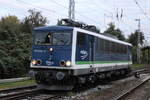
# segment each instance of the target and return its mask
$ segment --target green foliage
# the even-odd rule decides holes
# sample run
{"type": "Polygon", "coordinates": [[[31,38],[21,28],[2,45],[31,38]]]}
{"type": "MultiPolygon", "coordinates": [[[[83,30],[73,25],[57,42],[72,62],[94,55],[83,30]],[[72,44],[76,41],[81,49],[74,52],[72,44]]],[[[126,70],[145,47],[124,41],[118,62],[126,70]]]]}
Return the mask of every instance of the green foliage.
{"type": "Polygon", "coordinates": [[[137,63],[137,48],[138,47],[134,46],[132,48],[132,60],[134,64],[137,63]]]}
{"type": "Polygon", "coordinates": [[[116,29],[114,24],[112,23],[110,23],[108,29],[104,31],[104,35],[106,33],[116,36],[119,40],[121,40],[125,41],[125,39],[124,35],[123,35],[121,30],[118,28],[116,29]]]}
{"type": "Polygon", "coordinates": [[[42,16],[41,12],[39,11],[34,10],[36,9],[30,10],[32,9],[28,10],[28,12],[31,14],[29,16],[25,17],[23,21],[21,27],[22,25],[22,31],[24,32],[31,33],[33,28],[35,27],[44,26],[45,26],[46,23],[48,23],[47,18],[42,16]]]}
{"type": "Polygon", "coordinates": [[[138,46],[138,34],[140,34],[140,44],[142,45],[144,40],[144,36],[143,32],[139,32],[136,30],[133,34],[132,32],[128,39],[128,42],[132,44],[134,46],[138,46]]]}
{"type": "Polygon", "coordinates": [[[30,64],[31,50],[32,35],[31,32],[32,28],[45,25],[47,21],[46,18],[41,15],[41,12],[40,12],[33,10],[29,10],[30,15],[26,17],[25,18],[23,21],[21,21],[15,16],[10,16],[2,17],[0,20],[0,56],[1,54],[0,63],[0,78],[21,77],[20,76],[24,75],[28,72],[30,64]]]}
{"type": "Polygon", "coordinates": [[[140,68],[144,66],[144,64],[133,64],[131,67],[131,68],[136,69],[140,68]]]}
{"type": "Polygon", "coordinates": [[[0,21],[1,30],[4,30],[12,32],[19,32],[19,26],[20,20],[15,16],[5,16],[7,17],[2,17],[0,21]]]}
{"type": "Polygon", "coordinates": [[[150,54],[150,50],[147,46],[147,48],[143,49],[141,55],[141,62],[144,64],[150,64],[150,58],[149,60],[150,54]]]}
{"type": "Polygon", "coordinates": [[[21,22],[19,21],[17,17],[13,16],[7,16],[0,19],[0,28],[1,26],[0,33],[0,56],[1,54],[0,63],[0,78],[18,77],[26,73],[28,68],[24,67],[28,65],[24,63],[26,59],[30,57],[31,47],[31,36],[30,34],[26,35],[26,33],[21,32],[20,25],[21,22]]]}
{"type": "MultiPolygon", "coordinates": [[[[142,45],[144,40],[144,36],[143,32],[140,32],[137,30],[136,29],[134,33],[131,33],[131,36],[130,34],[127,40],[130,44],[131,43],[133,47],[132,48],[132,57],[133,63],[137,63],[137,55],[138,41],[138,34],[140,34],[140,45],[142,45]]],[[[144,56],[143,59],[145,59],[144,56]]]]}

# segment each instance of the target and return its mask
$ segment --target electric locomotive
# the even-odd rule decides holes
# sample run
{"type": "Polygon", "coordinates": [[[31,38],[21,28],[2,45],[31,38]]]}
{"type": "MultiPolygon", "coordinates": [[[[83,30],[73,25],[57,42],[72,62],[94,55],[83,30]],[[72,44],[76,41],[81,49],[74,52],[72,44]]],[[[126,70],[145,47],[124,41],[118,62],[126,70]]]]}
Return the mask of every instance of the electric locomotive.
{"type": "Polygon", "coordinates": [[[109,77],[112,75],[121,75],[125,74],[129,72],[130,66],[132,64],[131,57],[131,49],[132,45],[128,43],[100,34],[86,30],[75,27],[63,26],[46,26],[33,29],[33,34],[32,57],[31,66],[31,68],[34,72],[36,81],[37,81],[39,87],[42,88],[52,90],[69,90],[73,89],[75,85],[85,84],[89,82],[93,82],[99,79],[106,78],[104,77],[109,77]]]}

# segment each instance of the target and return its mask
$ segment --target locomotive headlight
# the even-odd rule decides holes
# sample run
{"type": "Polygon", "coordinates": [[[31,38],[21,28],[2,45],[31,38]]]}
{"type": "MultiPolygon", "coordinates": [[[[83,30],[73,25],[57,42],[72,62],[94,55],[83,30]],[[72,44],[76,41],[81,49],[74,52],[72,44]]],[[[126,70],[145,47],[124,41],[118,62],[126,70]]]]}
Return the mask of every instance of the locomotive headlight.
{"type": "Polygon", "coordinates": [[[33,60],[30,62],[34,65],[39,65],[43,62],[40,60],[33,60]]]}
{"type": "Polygon", "coordinates": [[[38,63],[37,62],[36,60],[32,60],[32,62],[30,62],[34,65],[38,63]]]}
{"type": "Polygon", "coordinates": [[[66,61],[66,66],[69,66],[67,67],[71,66],[71,61],[66,61]]]}
{"type": "Polygon", "coordinates": [[[49,51],[52,52],[53,50],[53,48],[49,48],[49,51]]]}

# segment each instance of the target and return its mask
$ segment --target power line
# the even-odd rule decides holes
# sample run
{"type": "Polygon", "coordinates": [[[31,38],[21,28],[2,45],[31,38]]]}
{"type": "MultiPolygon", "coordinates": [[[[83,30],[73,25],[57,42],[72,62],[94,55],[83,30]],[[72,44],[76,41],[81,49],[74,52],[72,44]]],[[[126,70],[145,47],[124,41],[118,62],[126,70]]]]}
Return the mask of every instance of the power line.
{"type": "Polygon", "coordinates": [[[48,0],[51,1],[56,4],[66,9],[67,9],[69,8],[59,3],[54,0],[48,0]]]}
{"type": "MultiPolygon", "coordinates": [[[[50,12],[50,11],[54,13],[61,14],[62,16],[62,13],[59,13],[54,10],[49,9],[38,6],[32,4],[24,1],[22,0],[15,0],[17,1],[25,4],[28,5],[33,6],[31,7],[36,6],[37,8],[35,9],[40,9],[44,10],[48,12],[50,12]]],[[[94,22],[98,23],[97,22],[90,18],[79,13],[78,13],[75,11],[79,16],[89,19],[90,21],[94,22]]],[[[65,8],[68,9],[68,8],[58,3],[57,4],[55,0],[55,2],[56,4],[60,6],[60,5],[65,8]]]]}
{"type": "Polygon", "coordinates": [[[96,6],[101,8],[102,9],[106,12],[112,15],[113,15],[113,12],[109,11],[110,10],[105,9],[99,5],[95,2],[95,4],[93,1],[95,7],[96,4],[96,6]]]}
{"type": "MultiPolygon", "coordinates": [[[[90,21],[95,23],[96,22],[96,23],[98,22],[80,13],[75,10],[75,13],[82,17],[89,19],[90,21]]],[[[48,0],[51,1],[56,4],[66,9],[68,9],[68,8],[61,4],[53,0],[48,0]]]]}
{"type": "MultiPolygon", "coordinates": [[[[8,3],[14,6],[21,7],[19,5],[12,3],[8,3]]],[[[26,16],[25,15],[25,13],[21,12],[17,12],[18,14],[26,16]]],[[[51,17],[53,19],[54,19],[58,20],[57,19],[56,17],[53,18],[52,17],[52,16],[46,14],[46,16],[51,17]]],[[[29,10],[27,7],[23,6],[23,9],[27,10],[25,11],[29,10]]],[[[7,8],[8,8],[8,7],[7,6],[7,8]]]]}
{"type": "MultiPolygon", "coordinates": [[[[5,15],[6,16],[6,15],[10,15],[10,13],[13,13],[11,11],[17,11],[15,9],[8,9],[9,8],[11,7],[6,5],[4,6],[4,9],[7,9],[9,11],[7,12],[8,14],[5,15]],[[10,13],[9,12],[10,12],[10,13]]],[[[21,15],[21,16],[25,16],[25,13],[23,13],[22,11],[17,12],[17,14],[21,15]]],[[[18,6],[13,4],[12,6],[18,6]]],[[[10,4],[10,2],[7,3],[10,4]]],[[[12,3],[11,4],[12,4],[12,3]]]]}
{"type": "MultiPolygon", "coordinates": [[[[95,9],[91,6],[86,6],[86,8],[90,8],[90,10],[92,10],[96,12],[103,13],[101,11],[96,8],[95,9]]],[[[112,16],[113,14],[113,13],[109,11],[102,8],[104,12],[105,13],[106,13],[112,16]]],[[[96,6],[94,5],[97,5],[92,2],[93,3],[92,6],[93,4],[95,8],[96,6]]],[[[88,13],[87,10],[86,12],[88,13]]],[[[91,5],[92,4],[90,4],[90,5],[91,5]]],[[[84,8],[85,8],[85,7],[84,6],[84,8]]],[[[101,8],[100,7],[100,9],[101,9],[101,8]]]]}
{"type": "Polygon", "coordinates": [[[147,14],[140,5],[137,0],[134,0],[134,1],[141,11],[147,18],[150,22],[150,19],[148,15],[147,14]]]}
{"type": "MultiPolygon", "coordinates": [[[[48,0],[51,1],[56,4],[66,9],[68,9],[68,8],[61,4],[53,0],[48,0]]],[[[92,20],[90,21],[96,22],[92,19],[88,18],[88,17],[81,14],[75,10],[76,13],[82,17],[87,17],[85,18],[92,20]]]]}
{"type": "Polygon", "coordinates": [[[32,4],[24,1],[22,0],[15,0],[22,3],[23,3],[27,5],[29,5],[33,7],[33,6],[38,8],[35,9],[41,9],[46,11],[48,12],[52,11],[50,12],[56,13],[61,15],[65,15],[63,13],[59,13],[54,10],[49,9],[45,8],[35,5],[32,4]]]}
{"type": "MultiPolygon", "coordinates": [[[[150,21],[150,18],[144,10],[140,5],[137,0],[134,0],[134,1],[141,11],[145,16],[145,18],[146,16],[149,21],[150,21]]],[[[145,34],[145,33],[144,32],[144,34],[145,34]]]]}
{"type": "MultiPolygon", "coordinates": [[[[56,11],[48,9],[42,7],[36,6],[37,7],[33,9],[36,9],[38,10],[41,9],[45,11],[48,12],[52,11],[50,12],[56,13],[62,15],[62,14],[56,12],[56,11]]],[[[34,6],[35,7],[35,5],[31,4],[32,3],[25,2],[21,0],[15,0],[29,6],[33,7],[34,6]]],[[[48,14],[46,14],[46,16],[51,18],[52,19],[59,20],[56,18],[57,16],[54,14],[52,15],[55,16],[56,16],[56,17],[53,17],[48,14]]],[[[55,21],[54,20],[54,22],[55,22],[55,21]]]]}

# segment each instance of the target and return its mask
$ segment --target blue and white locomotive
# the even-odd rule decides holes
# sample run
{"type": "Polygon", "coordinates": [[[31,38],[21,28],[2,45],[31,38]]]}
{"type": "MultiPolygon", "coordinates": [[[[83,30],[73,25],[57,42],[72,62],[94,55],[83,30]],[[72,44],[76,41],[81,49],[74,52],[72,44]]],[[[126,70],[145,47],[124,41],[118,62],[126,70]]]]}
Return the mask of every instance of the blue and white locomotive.
{"type": "Polygon", "coordinates": [[[132,45],[126,42],[121,41],[104,35],[89,31],[75,27],[63,26],[50,26],[48,27],[43,27],[35,28],[33,31],[33,38],[32,55],[31,68],[34,72],[35,74],[35,78],[39,86],[40,87],[45,88],[51,90],[69,90],[73,89],[75,85],[84,84],[88,82],[93,82],[96,80],[111,76],[112,75],[122,75],[128,72],[132,63],[131,58],[131,49],[132,45]]]}

